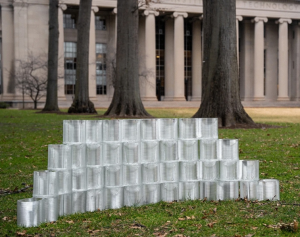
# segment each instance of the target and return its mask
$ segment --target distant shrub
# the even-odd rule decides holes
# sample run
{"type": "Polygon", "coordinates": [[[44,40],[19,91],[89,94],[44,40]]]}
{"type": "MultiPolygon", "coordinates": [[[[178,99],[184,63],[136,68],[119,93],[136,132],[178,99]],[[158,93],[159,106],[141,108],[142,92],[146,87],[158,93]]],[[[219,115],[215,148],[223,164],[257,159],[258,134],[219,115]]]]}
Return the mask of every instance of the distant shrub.
{"type": "Polygon", "coordinates": [[[3,102],[0,102],[0,109],[5,109],[9,107],[9,105],[3,102]]]}

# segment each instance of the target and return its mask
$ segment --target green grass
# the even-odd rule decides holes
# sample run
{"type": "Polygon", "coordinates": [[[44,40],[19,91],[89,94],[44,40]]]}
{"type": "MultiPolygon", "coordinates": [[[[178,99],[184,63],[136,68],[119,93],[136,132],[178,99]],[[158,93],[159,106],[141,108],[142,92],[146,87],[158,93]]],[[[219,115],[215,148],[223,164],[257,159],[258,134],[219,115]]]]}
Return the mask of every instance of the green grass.
{"type": "MultiPolygon", "coordinates": [[[[270,123],[281,127],[274,129],[239,129],[233,130],[219,129],[219,138],[239,138],[240,150],[240,159],[260,159],[260,178],[275,178],[280,180],[281,202],[251,202],[243,200],[231,201],[211,202],[198,200],[194,201],[167,203],[163,202],[153,205],[138,207],[126,207],[116,210],[107,210],[61,217],[54,223],[47,223],[35,228],[23,228],[17,227],[17,200],[32,197],[32,188],[28,188],[25,192],[7,195],[0,195],[0,236],[13,236],[25,233],[29,236],[87,236],[91,235],[104,236],[177,236],[213,236],[245,236],[251,234],[258,236],[300,236],[300,231],[293,232],[270,227],[279,223],[289,223],[300,220],[300,173],[299,169],[300,155],[300,123],[289,123],[290,117],[285,118],[281,112],[281,123],[270,123]]],[[[30,110],[0,110],[0,192],[17,190],[25,186],[21,183],[33,185],[33,171],[47,169],[47,144],[62,144],[62,121],[69,119],[98,119],[94,116],[43,114],[30,110]]],[[[158,117],[190,117],[197,109],[160,109],[148,109],[151,114],[158,117]]],[[[255,110],[254,120],[261,122],[267,122],[267,109],[262,109],[259,115],[255,110]]],[[[105,110],[98,110],[101,115],[105,110]]]]}

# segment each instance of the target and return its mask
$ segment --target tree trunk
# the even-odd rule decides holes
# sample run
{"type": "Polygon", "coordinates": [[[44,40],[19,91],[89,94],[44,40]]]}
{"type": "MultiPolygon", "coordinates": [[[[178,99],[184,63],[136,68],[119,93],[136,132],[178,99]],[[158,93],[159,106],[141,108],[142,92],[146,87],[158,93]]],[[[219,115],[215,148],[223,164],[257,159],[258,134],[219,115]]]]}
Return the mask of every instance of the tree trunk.
{"type": "MultiPolygon", "coordinates": [[[[68,113],[97,113],[94,107],[94,105],[89,99],[89,80],[88,73],[89,67],[89,46],[90,24],[91,12],[92,0],[80,0],[79,15],[77,29],[77,54],[76,75],[75,98],[74,98],[72,106],[69,108],[68,113]]],[[[90,52],[91,54],[96,52],[90,52]]]]}
{"type": "Polygon", "coordinates": [[[219,126],[227,127],[239,124],[254,124],[253,120],[247,114],[244,109],[240,99],[239,82],[237,58],[236,25],[236,0],[203,0],[203,13],[204,49],[203,60],[202,83],[202,102],[200,108],[193,117],[206,117],[210,118],[215,117],[219,119],[219,126]]]}
{"type": "MultiPolygon", "coordinates": [[[[58,8],[59,0],[49,0],[49,32],[48,55],[48,75],[47,94],[45,106],[43,111],[59,111],[58,104],[57,92],[58,88],[57,84],[58,74],[58,45],[59,33],[58,12],[58,8]]],[[[62,34],[64,32],[59,32],[62,34]]]]}
{"type": "Polygon", "coordinates": [[[145,109],[141,101],[139,83],[139,71],[138,48],[138,21],[139,17],[138,0],[118,0],[117,5],[118,12],[117,15],[117,45],[116,68],[116,78],[113,98],[109,108],[104,115],[111,116],[127,116],[148,117],[150,116],[145,109]]]}
{"type": "Polygon", "coordinates": [[[34,100],[34,108],[36,111],[37,107],[37,100],[34,100]]]}

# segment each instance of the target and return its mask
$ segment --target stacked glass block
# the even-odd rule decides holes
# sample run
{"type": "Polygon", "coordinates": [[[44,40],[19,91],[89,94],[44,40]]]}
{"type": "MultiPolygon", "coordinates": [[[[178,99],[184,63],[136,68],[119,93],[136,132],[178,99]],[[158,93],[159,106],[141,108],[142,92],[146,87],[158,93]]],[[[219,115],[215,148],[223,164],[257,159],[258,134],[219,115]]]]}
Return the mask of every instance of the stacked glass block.
{"type": "Polygon", "coordinates": [[[48,145],[48,170],[34,172],[33,198],[18,201],[18,225],[28,227],[37,226],[41,223],[56,221],[59,216],[90,211],[120,208],[124,206],[136,206],[164,201],[205,199],[210,200],[232,200],[240,197],[255,200],[279,200],[279,181],[272,179],[259,180],[259,160],[239,160],[239,154],[238,139],[218,139],[218,120],[214,118],[188,118],[186,119],[154,119],[132,120],[77,120],[63,121],[63,145],[48,145]]]}

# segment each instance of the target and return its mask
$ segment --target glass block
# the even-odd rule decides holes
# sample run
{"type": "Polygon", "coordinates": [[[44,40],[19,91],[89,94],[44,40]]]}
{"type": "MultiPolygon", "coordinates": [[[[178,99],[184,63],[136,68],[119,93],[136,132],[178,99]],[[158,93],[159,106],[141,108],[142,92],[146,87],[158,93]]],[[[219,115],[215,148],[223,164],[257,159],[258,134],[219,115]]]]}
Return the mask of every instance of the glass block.
{"type": "Polygon", "coordinates": [[[43,199],[41,198],[31,198],[27,199],[17,200],[17,225],[21,227],[35,227],[39,225],[43,222],[42,210],[43,206],[43,199]]]}
{"type": "Polygon", "coordinates": [[[239,182],[237,181],[219,181],[218,184],[218,200],[234,200],[238,198],[239,196],[239,182]]]}
{"type": "Polygon", "coordinates": [[[54,197],[48,197],[44,199],[43,205],[43,209],[44,215],[43,214],[44,219],[43,222],[52,222],[57,221],[58,217],[58,201],[57,196],[52,196],[54,197]]]}
{"type": "Polygon", "coordinates": [[[142,189],[140,185],[136,185],[138,186],[128,186],[124,187],[124,206],[129,206],[127,207],[134,206],[139,206],[143,204],[143,202],[142,189]]]}
{"type": "Polygon", "coordinates": [[[58,185],[58,195],[69,193],[73,192],[72,191],[72,171],[70,170],[65,170],[63,171],[57,171],[58,185]]]}
{"type": "Polygon", "coordinates": [[[54,171],[50,171],[46,170],[44,171],[34,171],[34,175],[33,192],[33,197],[42,198],[40,197],[55,196],[58,194],[58,173],[54,171]]]}
{"type": "Polygon", "coordinates": [[[174,118],[175,119],[157,119],[157,123],[159,136],[158,135],[159,140],[172,140],[177,139],[178,135],[178,120],[174,118]]]}
{"type": "Polygon", "coordinates": [[[218,142],[218,158],[224,160],[239,160],[239,146],[238,139],[219,139],[218,142]]]}
{"type": "Polygon", "coordinates": [[[129,165],[123,165],[123,185],[137,185],[141,183],[141,166],[138,164],[131,164],[129,165]]]}
{"type": "Polygon", "coordinates": [[[159,183],[160,181],[160,164],[158,163],[149,163],[147,164],[143,164],[142,167],[142,183],[146,184],[149,183],[159,183]]]}
{"type": "Polygon", "coordinates": [[[178,140],[178,152],[179,160],[190,160],[190,161],[199,159],[199,155],[198,148],[199,147],[198,140],[178,140]]]}
{"type": "Polygon", "coordinates": [[[200,199],[202,199],[202,200],[206,198],[208,200],[218,200],[217,193],[218,181],[201,181],[199,182],[200,186],[200,199]]]}
{"type": "Polygon", "coordinates": [[[198,178],[201,180],[209,180],[211,181],[219,179],[219,161],[215,161],[209,160],[207,161],[198,161],[198,178]]]}
{"type": "Polygon", "coordinates": [[[122,143],[118,142],[104,142],[103,145],[103,159],[104,165],[117,165],[122,163],[122,143]]]}
{"type": "Polygon", "coordinates": [[[249,200],[256,200],[257,198],[257,193],[258,181],[240,181],[240,198],[245,198],[249,200]]]}
{"type": "Polygon", "coordinates": [[[141,162],[143,163],[154,162],[158,162],[159,160],[159,142],[157,141],[142,141],[141,144],[141,162]]]}
{"type": "Polygon", "coordinates": [[[121,129],[120,120],[103,120],[103,137],[103,141],[121,141],[121,129]]]}
{"type": "Polygon", "coordinates": [[[82,213],[86,212],[86,191],[77,191],[72,193],[72,214],[78,213],[82,213]]]}
{"type": "Polygon", "coordinates": [[[158,139],[157,132],[156,119],[142,119],[141,121],[140,119],[141,136],[141,140],[156,140],[158,139]]]}
{"type": "Polygon", "coordinates": [[[157,203],[161,201],[160,188],[161,190],[160,184],[147,184],[143,185],[143,190],[144,204],[152,204],[157,203]]]}
{"type": "Polygon", "coordinates": [[[48,145],[48,169],[54,171],[52,170],[71,169],[71,149],[69,145],[48,145]]]}
{"type": "Polygon", "coordinates": [[[102,142],[102,120],[86,120],[86,143],[98,143],[102,142]]]}
{"type": "Polygon", "coordinates": [[[69,143],[84,143],[86,142],[85,133],[85,120],[64,120],[63,123],[63,142],[64,144],[69,143]]]}
{"type": "Polygon", "coordinates": [[[199,182],[197,181],[195,182],[180,182],[179,185],[179,199],[182,200],[195,200],[199,199],[199,182]]]}
{"type": "Polygon", "coordinates": [[[98,210],[103,210],[104,208],[104,190],[102,189],[93,189],[91,190],[87,190],[86,203],[86,211],[92,212],[98,210]]]}
{"type": "Polygon", "coordinates": [[[261,201],[262,200],[266,200],[275,201],[280,200],[280,190],[279,181],[275,179],[262,179],[264,180],[259,180],[257,192],[257,199],[261,201]]]}
{"type": "Polygon", "coordinates": [[[122,176],[122,166],[120,165],[116,165],[118,166],[106,166],[105,169],[105,185],[108,186],[122,186],[123,182],[122,181],[123,177],[122,176]]]}
{"type": "Polygon", "coordinates": [[[86,165],[89,166],[99,166],[103,165],[103,164],[102,145],[98,143],[93,143],[95,144],[87,144],[86,147],[86,165]]]}
{"type": "Polygon", "coordinates": [[[161,186],[161,200],[167,202],[178,201],[179,199],[179,183],[175,182],[170,182],[168,183],[162,183],[161,186]]]}
{"type": "Polygon", "coordinates": [[[217,139],[218,137],[218,119],[216,118],[201,118],[201,136],[202,134],[201,138],[204,139],[217,139]]]}
{"type": "Polygon", "coordinates": [[[137,119],[123,119],[125,120],[121,120],[122,137],[122,141],[139,141],[140,139],[140,121],[137,119]]]}
{"type": "Polygon", "coordinates": [[[126,164],[133,163],[139,163],[139,143],[137,142],[124,142],[123,145],[123,163],[128,163],[126,164]]]}
{"type": "Polygon", "coordinates": [[[181,161],[180,164],[180,181],[189,181],[196,180],[198,179],[197,174],[197,161],[181,161]]]}
{"type": "Polygon", "coordinates": [[[72,172],[72,188],[73,192],[76,191],[82,191],[87,189],[86,179],[87,177],[86,168],[81,168],[79,169],[73,169],[72,172]]]}
{"type": "Polygon", "coordinates": [[[217,139],[201,139],[200,142],[200,159],[203,160],[208,160],[217,159],[217,139]]]}
{"type": "Polygon", "coordinates": [[[178,119],[179,127],[179,139],[193,139],[197,138],[196,129],[197,125],[197,119],[193,118],[180,118],[178,119]]]}
{"type": "Polygon", "coordinates": [[[122,208],[123,206],[124,201],[123,194],[123,187],[106,187],[105,192],[105,208],[108,209],[115,209],[122,208]]]}
{"type": "Polygon", "coordinates": [[[68,193],[70,194],[64,194],[60,195],[57,197],[58,201],[58,212],[59,216],[69,215],[72,214],[72,193],[68,193]]]}
{"type": "Polygon", "coordinates": [[[177,149],[177,141],[175,140],[166,140],[164,141],[160,141],[160,157],[161,161],[173,161],[178,160],[177,149]]]}
{"type": "Polygon", "coordinates": [[[237,180],[239,177],[239,161],[235,160],[221,160],[220,163],[220,180],[228,181],[231,180],[237,180]]]}
{"type": "Polygon", "coordinates": [[[71,146],[72,162],[72,169],[74,169],[86,167],[86,145],[84,144],[73,144],[69,146],[71,146]]]}
{"type": "Polygon", "coordinates": [[[161,182],[177,182],[179,179],[179,166],[178,162],[165,162],[167,163],[162,163],[160,164],[160,168],[161,176],[160,174],[161,180],[161,182]]]}
{"type": "Polygon", "coordinates": [[[257,160],[240,160],[239,163],[240,170],[241,175],[240,179],[243,180],[248,181],[259,180],[259,161],[257,160]]]}
{"type": "Polygon", "coordinates": [[[87,189],[98,189],[103,187],[104,185],[104,168],[102,167],[87,167],[87,189]]]}

